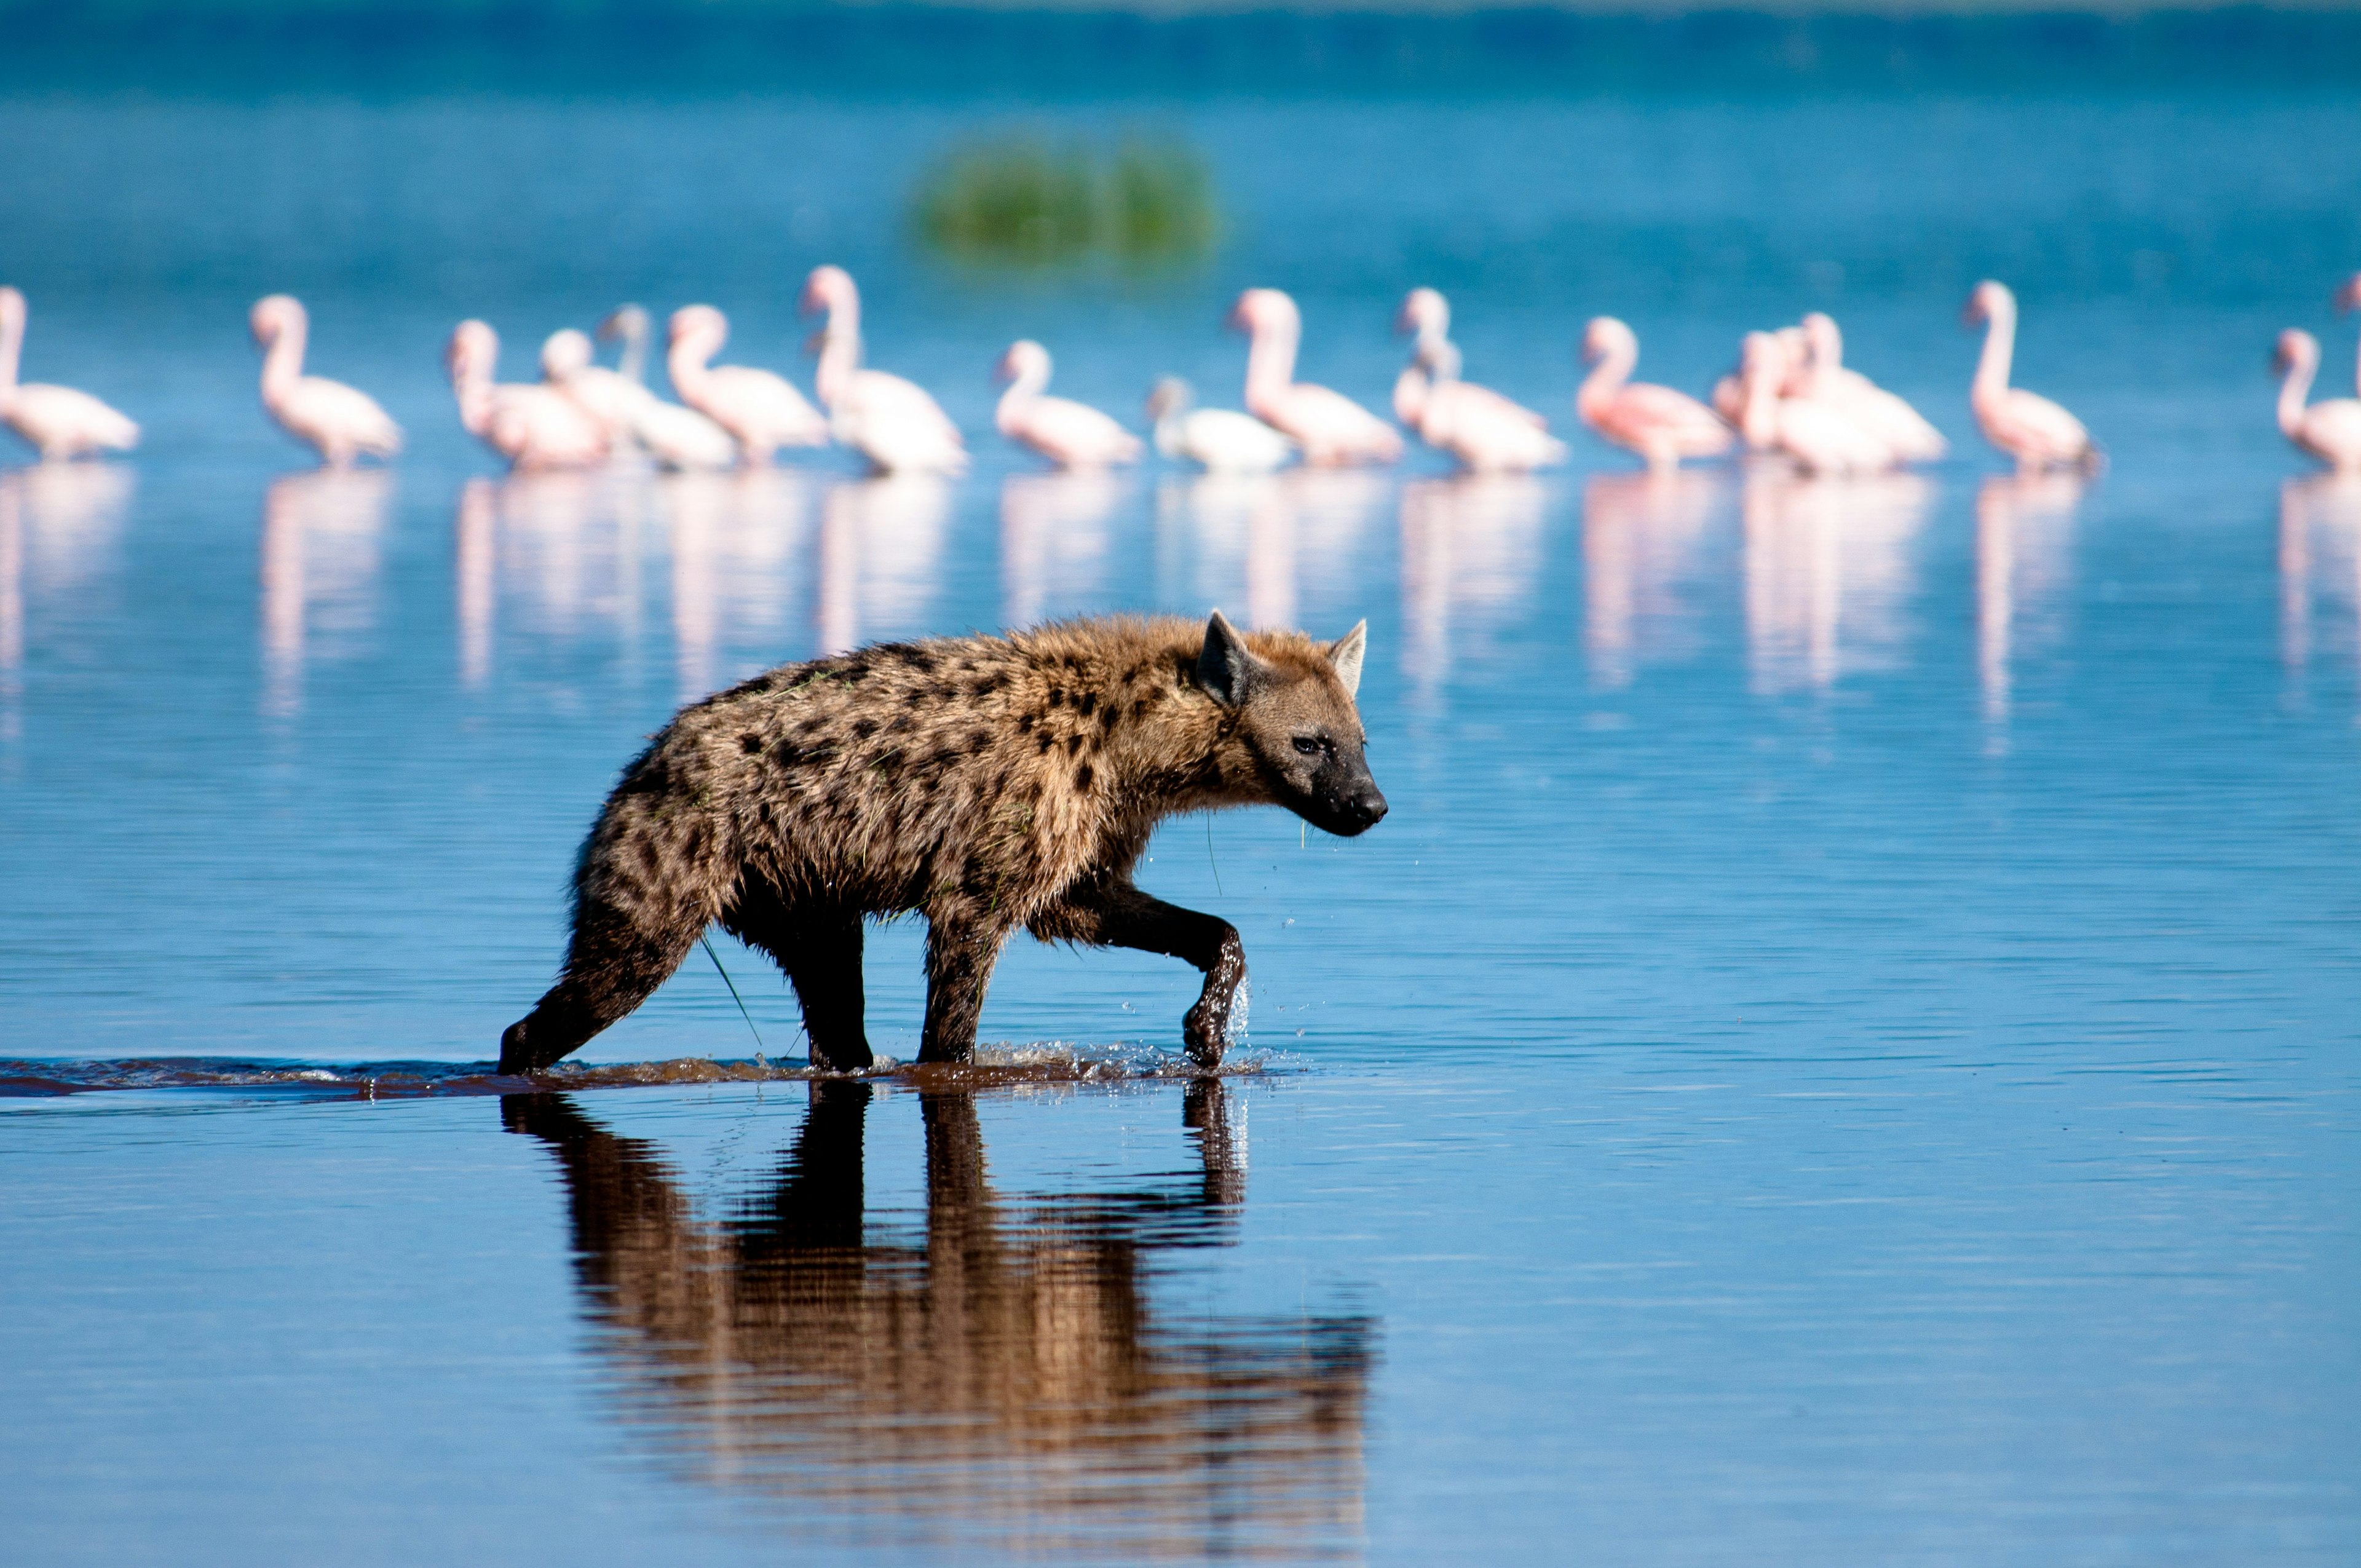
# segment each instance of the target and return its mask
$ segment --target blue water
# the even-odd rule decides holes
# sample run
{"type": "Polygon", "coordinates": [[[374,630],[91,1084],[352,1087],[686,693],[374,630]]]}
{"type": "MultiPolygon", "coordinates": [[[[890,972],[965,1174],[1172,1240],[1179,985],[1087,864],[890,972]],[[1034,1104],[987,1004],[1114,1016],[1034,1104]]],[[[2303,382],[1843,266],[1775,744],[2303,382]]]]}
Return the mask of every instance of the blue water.
{"type": "MultiPolygon", "coordinates": [[[[2326,301],[2361,258],[2360,108],[2323,95],[2102,95],[1393,102],[1221,98],[1066,104],[29,95],[1,101],[0,268],[33,302],[26,373],[97,390],[147,425],[134,461],[0,477],[0,1038],[20,1086],[137,1085],[0,1100],[0,1469],[14,1550],[45,1561],[1059,1561],[2342,1563],[2361,1555],[2356,758],[2361,744],[2361,494],[2312,477],[2274,430],[2265,353],[2284,325],[2323,334],[2336,390],[2354,340],[2326,301]],[[1193,977],[1161,959],[1012,948],[983,1015],[1005,1082],[807,1086],[791,998],[752,954],[716,938],[760,1040],[704,956],[591,1048],[571,1093],[496,1099],[480,1066],[554,969],[571,855],[617,768],[684,697],[829,645],[1101,609],[1212,608],[1332,634],[1370,620],[1364,710],[1391,817],[1348,844],[1268,812],[1168,827],[1145,883],[1238,924],[1254,970],[1246,1070],[1213,1090],[1160,1077],[1193,977]],[[1243,353],[1219,318],[1246,283],[1290,288],[1308,319],[1303,374],[1381,406],[1400,353],[1390,313],[1415,282],[1450,293],[1469,372],[1569,422],[1580,322],[1610,310],[1640,331],[1644,374],[1702,392],[1746,330],[1829,309],[1857,365],[1918,402],[1960,450],[1926,476],[1844,485],[1724,467],[1654,483],[1577,432],[1565,472],[1477,483],[1420,455],[1397,473],[1214,482],[1157,467],[1104,481],[1048,477],[990,433],[991,365],[1017,334],[1050,345],[1061,390],[1125,413],[1167,371],[1234,405],[1243,353]],[[799,368],[795,288],[824,258],[862,280],[873,362],[924,380],[971,433],[977,472],[958,484],[867,481],[834,456],[751,477],[502,477],[456,427],[438,351],[462,314],[498,325],[517,378],[543,335],[631,300],[725,307],[736,360],[799,368]],[[903,196],[943,147],[1010,123],[1186,136],[1215,168],[1229,237],[1206,269],[1172,278],[957,274],[910,248],[903,196]],[[377,392],[412,437],[390,475],[315,477],[255,407],[245,305],[283,288],[312,305],[314,367],[377,392]],[[2076,409],[2110,450],[2103,477],[2018,484],[1973,434],[1959,304],[1989,274],[2023,300],[2018,378],[2076,409]]],[[[918,932],[895,926],[869,946],[872,1039],[915,1052],[918,932]]]]}

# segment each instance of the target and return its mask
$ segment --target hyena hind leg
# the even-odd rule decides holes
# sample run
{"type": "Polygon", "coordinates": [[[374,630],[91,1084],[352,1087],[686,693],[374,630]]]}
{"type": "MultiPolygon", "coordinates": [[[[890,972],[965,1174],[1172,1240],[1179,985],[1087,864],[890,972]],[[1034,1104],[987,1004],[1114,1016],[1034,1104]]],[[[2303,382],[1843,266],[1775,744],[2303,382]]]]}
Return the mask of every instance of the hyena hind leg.
{"type": "Polygon", "coordinates": [[[502,1036],[500,1071],[509,1074],[536,1072],[552,1065],[632,1011],[677,969],[704,928],[706,919],[699,913],[679,912],[653,932],[611,904],[586,902],[577,909],[568,953],[561,977],[526,1017],[511,1025],[502,1036]]]}
{"type": "Polygon", "coordinates": [[[768,887],[743,891],[737,905],[723,916],[724,928],[775,960],[792,983],[800,1003],[813,1066],[829,1070],[859,1072],[873,1065],[873,1055],[865,1037],[862,916],[856,912],[793,911],[768,887]]]}

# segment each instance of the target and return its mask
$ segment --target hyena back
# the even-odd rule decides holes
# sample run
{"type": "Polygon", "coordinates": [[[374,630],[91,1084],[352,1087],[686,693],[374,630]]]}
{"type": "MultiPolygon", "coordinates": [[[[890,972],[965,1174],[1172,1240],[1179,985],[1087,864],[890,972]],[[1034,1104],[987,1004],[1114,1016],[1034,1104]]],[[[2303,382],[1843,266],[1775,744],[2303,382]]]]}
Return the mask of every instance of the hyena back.
{"type": "Polygon", "coordinates": [[[1203,629],[1180,620],[1091,619],[1014,633],[882,645],[771,672],[684,709],[625,771],[583,849],[575,881],[572,938],[560,979],[502,1038],[500,1070],[531,1073],[555,1063],[644,1001],[715,922],[775,959],[797,992],[815,1065],[840,1069],[867,1068],[861,962],[863,917],[917,912],[928,920],[928,991],[920,1061],[961,1061],[971,1054],[989,973],[1007,937],[1021,926],[1041,939],[1140,948],[1184,959],[1206,975],[1182,1034],[1195,1061],[1217,1065],[1245,961],[1236,930],[1224,920],[1159,901],[1132,883],[1134,870],[1158,821],[1175,813],[1273,803],[1339,836],[1365,832],[1388,810],[1365,762],[1365,735],[1355,701],[1367,639],[1364,625],[1324,646],[1296,631],[1238,632],[1216,611],[1203,629]]]}

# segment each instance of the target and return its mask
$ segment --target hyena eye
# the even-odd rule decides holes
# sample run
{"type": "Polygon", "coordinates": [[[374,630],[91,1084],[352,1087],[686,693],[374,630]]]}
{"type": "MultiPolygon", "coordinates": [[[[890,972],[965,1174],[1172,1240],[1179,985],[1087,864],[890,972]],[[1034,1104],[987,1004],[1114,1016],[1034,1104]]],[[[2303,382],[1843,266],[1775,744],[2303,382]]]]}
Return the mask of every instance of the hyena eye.
{"type": "Polygon", "coordinates": [[[1326,749],[1326,740],[1316,737],[1298,736],[1293,739],[1294,749],[1301,754],[1310,756],[1318,754],[1326,749]]]}

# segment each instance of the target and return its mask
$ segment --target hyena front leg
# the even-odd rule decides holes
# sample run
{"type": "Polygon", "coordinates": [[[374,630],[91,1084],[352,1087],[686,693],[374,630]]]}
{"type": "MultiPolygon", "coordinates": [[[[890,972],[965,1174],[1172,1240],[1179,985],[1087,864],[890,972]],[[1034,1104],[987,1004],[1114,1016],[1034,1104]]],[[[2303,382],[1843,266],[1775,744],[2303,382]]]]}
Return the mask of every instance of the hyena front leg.
{"type": "Polygon", "coordinates": [[[1006,931],[997,927],[956,916],[931,916],[927,952],[928,994],[919,1059],[920,1063],[960,1063],[971,1059],[985,992],[1006,931]]]}
{"type": "Polygon", "coordinates": [[[1205,976],[1200,998],[1184,1017],[1183,1040],[1191,1059],[1203,1068],[1218,1067],[1227,1046],[1229,1019],[1235,994],[1247,975],[1242,943],[1235,927],[1218,917],[1182,908],[1146,894],[1126,880],[1088,883],[1034,921],[1029,927],[1039,938],[1133,948],[1178,958],[1199,969],[1205,976]]]}

